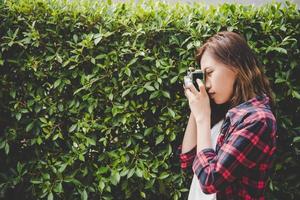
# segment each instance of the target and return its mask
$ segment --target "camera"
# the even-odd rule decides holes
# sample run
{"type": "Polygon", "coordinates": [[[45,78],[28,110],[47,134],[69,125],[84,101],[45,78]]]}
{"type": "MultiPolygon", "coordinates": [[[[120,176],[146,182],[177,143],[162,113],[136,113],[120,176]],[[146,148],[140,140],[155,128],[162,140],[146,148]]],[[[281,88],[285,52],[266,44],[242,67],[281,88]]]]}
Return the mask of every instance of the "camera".
{"type": "Polygon", "coordinates": [[[202,70],[198,69],[196,69],[193,67],[189,67],[187,73],[186,77],[185,75],[184,78],[184,84],[186,85],[190,83],[193,83],[196,89],[199,91],[199,87],[196,81],[196,79],[200,79],[204,84],[205,82],[205,74],[202,70]]]}

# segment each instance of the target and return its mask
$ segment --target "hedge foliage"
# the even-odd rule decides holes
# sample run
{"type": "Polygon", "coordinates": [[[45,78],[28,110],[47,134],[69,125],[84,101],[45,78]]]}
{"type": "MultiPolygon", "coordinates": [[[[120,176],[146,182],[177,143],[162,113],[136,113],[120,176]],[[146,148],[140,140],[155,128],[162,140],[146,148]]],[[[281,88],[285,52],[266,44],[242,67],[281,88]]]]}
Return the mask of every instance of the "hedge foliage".
{"type": "Polygon", "coordinates": [[[268,4],[262,7],[245,6],[234,4],[225,4],[216,6],[177,4],[170,5],[156,1],[133,3],[117,3],[92,1],[26,0],[7,0],[0,3],[0,158],[0,198],[9,199],[120,199],[186,199],[192,175],[182,172],[175,152],[183,137],[190,110],[183,92],[182,83],[187,67],[195,64],[194,57],[196,47],[200,46],[208,37],[221,30],[238,31],[244,35],[264,66],[265,72],[271,81],[277,103],[278,137],[278,149],[274,166],[274,173],[269,182],[267,194],[268,199],[300,199],[299,157],[300,143],[299,131],[300,127],[300,66],[300,19],[298,7],[290,2],[268,4]]]}

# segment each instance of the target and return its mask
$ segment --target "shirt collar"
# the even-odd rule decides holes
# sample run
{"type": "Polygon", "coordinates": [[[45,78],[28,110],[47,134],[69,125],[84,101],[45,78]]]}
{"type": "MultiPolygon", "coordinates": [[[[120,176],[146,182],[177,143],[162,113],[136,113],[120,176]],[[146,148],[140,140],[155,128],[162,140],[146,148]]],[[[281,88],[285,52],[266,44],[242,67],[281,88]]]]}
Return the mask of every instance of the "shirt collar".
{"type": "Polygon", "coordinates": [[[235,124],[239,119],[240,117],[240,115],[236,115],[236,113],[242,110],[246,111],[250,109],[256,108],[271,109],[269,103],[270,103],[270,99],[269,98],[266,94],[261,94],[263,95],[257,95],[254,97],[228,110],[227,115],[226,113],[226,118],[229,118],[231,122],[231,124],[235,124]],[[238,117],[235,117],[236,116],[238,117]]]}

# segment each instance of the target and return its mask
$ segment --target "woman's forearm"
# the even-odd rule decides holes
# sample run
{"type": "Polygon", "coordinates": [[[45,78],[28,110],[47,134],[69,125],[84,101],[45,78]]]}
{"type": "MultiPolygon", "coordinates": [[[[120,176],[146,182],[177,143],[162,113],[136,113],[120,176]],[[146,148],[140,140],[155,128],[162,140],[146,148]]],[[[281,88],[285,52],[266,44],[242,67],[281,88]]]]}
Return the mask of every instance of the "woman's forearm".
{"type": "Polygon", "coordinates": [[[195,119],[192,113],[190,113],[189,121],[188,122],[184,136],[182,144],[182,153],[185,153],[189,151],[195,147],[197,142],[197,128],[195,119]]]}
{"type": "Polygon", "coordinates": [[[207,120],[197,121],[196,120],[197,134],[197,152],[198,152],[206,148],[212,148],[211,139],[211,128],[210,130],[211,124],[210,119],[205,119],[207,120]]]}

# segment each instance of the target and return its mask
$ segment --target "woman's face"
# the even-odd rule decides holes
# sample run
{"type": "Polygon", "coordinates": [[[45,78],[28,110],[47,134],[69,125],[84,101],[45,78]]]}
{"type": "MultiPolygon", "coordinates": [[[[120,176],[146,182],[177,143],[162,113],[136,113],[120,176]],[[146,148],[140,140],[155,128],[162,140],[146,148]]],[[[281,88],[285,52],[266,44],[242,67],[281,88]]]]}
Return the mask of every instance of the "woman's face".
{"type": "Polygon", "coordinates": [[[211,99],[217,104],[221,104],[226,103],[232,98],[233,92],[233,86],[236,78],[237,72],[236,72],[231,69],[226,65],[220,62],[213,57],[209,50],[206,50],[203,54],[201,60],[201,70],[206,72],[206,80],[205,87],[206,85],[206,90],[211,99]]]}

